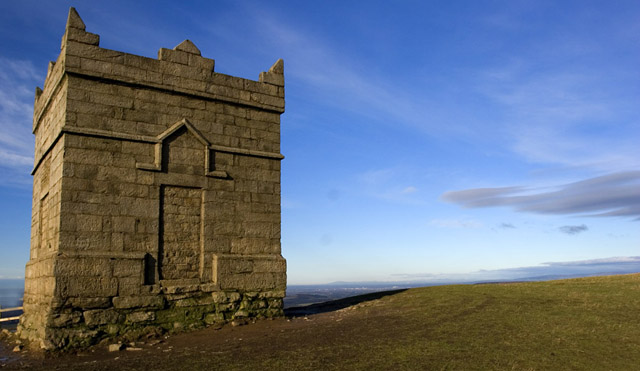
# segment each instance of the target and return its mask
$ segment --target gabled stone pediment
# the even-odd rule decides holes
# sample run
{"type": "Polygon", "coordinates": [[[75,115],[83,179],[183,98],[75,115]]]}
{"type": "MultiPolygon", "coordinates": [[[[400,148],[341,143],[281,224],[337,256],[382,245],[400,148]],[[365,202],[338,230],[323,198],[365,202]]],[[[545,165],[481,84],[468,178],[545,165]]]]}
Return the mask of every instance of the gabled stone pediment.
{"type": "Polygon", "coordinates": [[[168,164],[163,162],[169,161],[167,157],[162,155],[166,152],[169,140],[177,133],[182,130],[191,135],[202,145],[202,149],[204,153],[203,172],[207,176],[219,178],[228,178],[227,171],[215,170],[211,154],[210,144],[207,140],[194,126],[188,119],[182,119],[174,124],[156,137],[157,142],[155,148],[154,163],[137,163],[136,167],[141,170],[156,171],[160,172],[166,169],[168,164]]]}
{"type": "Polygon", "coordinates": [[[199,141],[205,146],[209,146],[210,144],[198,130],[192,125],[188,119],[182,119],[174,124],[164,132],[157,136],[158,142],[163,142],[174,133],[183,128],[186,128],[189,133],[190,133],[199,141]]]}

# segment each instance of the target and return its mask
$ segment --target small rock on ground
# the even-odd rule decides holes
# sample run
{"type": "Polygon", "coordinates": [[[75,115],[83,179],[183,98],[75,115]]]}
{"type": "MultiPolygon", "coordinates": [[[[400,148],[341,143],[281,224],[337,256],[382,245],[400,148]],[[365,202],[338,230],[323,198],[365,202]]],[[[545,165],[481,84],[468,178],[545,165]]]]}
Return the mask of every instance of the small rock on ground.
{"type": "Polygon", "coordinates": [[[110,344],[108,347],[108,351],[110,352],[114,352],[119,351],[123,349],[124,349],[124,344],[110,344]]]}

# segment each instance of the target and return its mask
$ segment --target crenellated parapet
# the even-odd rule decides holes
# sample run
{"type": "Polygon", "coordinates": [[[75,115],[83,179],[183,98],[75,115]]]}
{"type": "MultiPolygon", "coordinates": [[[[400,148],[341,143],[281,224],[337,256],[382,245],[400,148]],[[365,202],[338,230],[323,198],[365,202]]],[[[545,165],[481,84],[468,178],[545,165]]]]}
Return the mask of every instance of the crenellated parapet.
{"type": "MultiPolygon", "coordinates": [[[[184,41],[172,49],[160,48],[157,60],[99,47],[99,35],[87,32],[85,25],[75,9],[71,7],[61,46],[61,52],[57,60],[49,64],[47,75],[43,89],[36,88],[33,129],[34,134],[42,122],[47,109],[53,103],[64,82],[65,77],[72,76],[89,79],[98,79],[115,84],[163,91],[180,96],[201,98],[202,100],[231,103],[240,107],[249,107],[275,114],[284,113],[284,65],[281,58],[267,71],[259,73],[259,81],[255,81],[214,72],[215,61],[201,56],[200,50],[189,40],[184,41]]],[[[106,94],[92,97],[89,103],[93,103],[92,107],[71,107],[69,112],[98,111],[114,110],[114,116],[121,116],[121,120],[134,122],[138,121],[140,109],[133,106],[132,100],[117,96],[114,89],[113,94],[106,94]]],[[[135,125],[113,127],[114,131],[137,134],[135,125]]],[[[36,150],[36,167],[43,153],[48,149],[47,143],[42,143],[36,150]]],[[[67,115],[63,126],[75,126],[77,122],[72,115],[67,115]]],[[[255,149],[250,144],[245,141],[240,146],[248,150],[255,149]]],[[[176,100],[167,103],[180,103],[176,100]]]]}

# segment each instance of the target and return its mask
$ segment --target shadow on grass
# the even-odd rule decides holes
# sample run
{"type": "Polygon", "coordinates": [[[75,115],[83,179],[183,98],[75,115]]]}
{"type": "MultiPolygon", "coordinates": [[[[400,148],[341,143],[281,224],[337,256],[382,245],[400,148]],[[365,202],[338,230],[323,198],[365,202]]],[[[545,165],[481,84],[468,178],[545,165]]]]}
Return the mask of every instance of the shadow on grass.
{"type": "Polygon", "coordinates": [[[397,294],[405,291],[408,289],[400,289],[398,290],[384,291],[349,297],[341,299],[303,306],[288,308],[284,310],[285,316],[290,317],[331,312],[346,308],[351,306],[370,301],[379,299],[383,297],[397,294]]]}

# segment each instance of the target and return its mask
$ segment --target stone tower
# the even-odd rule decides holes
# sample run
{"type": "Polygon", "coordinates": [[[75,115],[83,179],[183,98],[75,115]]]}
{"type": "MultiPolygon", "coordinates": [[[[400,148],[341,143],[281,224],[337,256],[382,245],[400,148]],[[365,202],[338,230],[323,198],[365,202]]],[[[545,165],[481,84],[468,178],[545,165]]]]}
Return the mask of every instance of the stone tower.
{"type": "Polygon", "coordinates": [[[35,157],[30,259],[26,266],[24,313],[19,326],[20,334],[47,349],[83,346],[107,336],[195,327],[237,318],[281,316],[286,284],[286,263],[281,255],[280,234],[280,116],[284,111],[284,86],[283,63],[280,59],[256,81],[214,73],[214,60],[202,57],[197,47],[187,39],[172,49],[160,49],[156,60],[99,47],[99,35],[87,32],[76,10],[71,7],[57,62],[50,62],[43,90],[37,87],[34,110],[35,157]]]}

